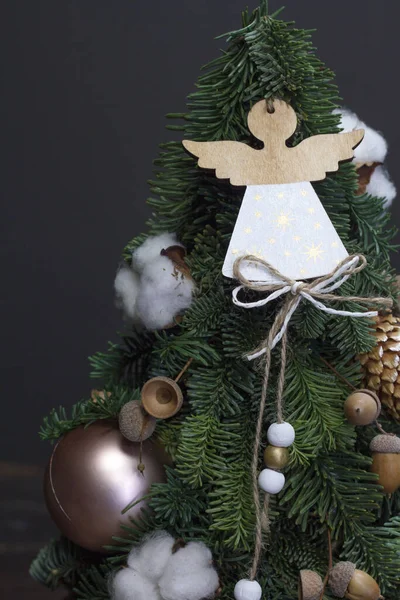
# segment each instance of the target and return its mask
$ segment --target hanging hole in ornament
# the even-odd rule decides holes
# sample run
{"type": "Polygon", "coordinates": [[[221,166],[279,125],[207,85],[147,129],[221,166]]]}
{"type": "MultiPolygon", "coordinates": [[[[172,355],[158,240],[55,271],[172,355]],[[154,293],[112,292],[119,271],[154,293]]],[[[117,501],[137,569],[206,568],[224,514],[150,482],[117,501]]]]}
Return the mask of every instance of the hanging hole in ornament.
{"type": "Polygon", "coordinates": [[[275,112],[274,103],[273,105],[273,100],[269,99],[265,102],[267,102],[267,112],[270,114],[274,114],[275,112]]]}

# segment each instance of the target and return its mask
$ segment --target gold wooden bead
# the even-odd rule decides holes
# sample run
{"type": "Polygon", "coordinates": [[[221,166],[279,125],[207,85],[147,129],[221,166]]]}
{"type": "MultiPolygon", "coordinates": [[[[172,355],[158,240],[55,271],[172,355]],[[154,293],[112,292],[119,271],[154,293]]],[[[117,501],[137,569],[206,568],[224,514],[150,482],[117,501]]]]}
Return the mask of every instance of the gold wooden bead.
{"type": "Polygon", "coordinates": [[[289,460],[289,452],[288,448],[269,445],[266,448],[264,452],[264,460],[265,464],[268,468],[275,469],[279,470],[284,468],[287,464],[289,460]]]}
{"type": "Polygon", "coordinates": [[[142,389],[141,394],[142,404],[147,413],[158,419],[166,419],[172,417],[181,409],[183,401],[183,394],[178,384],[173,380],[167,377],[160,376],[147,380],[142,389]]]}

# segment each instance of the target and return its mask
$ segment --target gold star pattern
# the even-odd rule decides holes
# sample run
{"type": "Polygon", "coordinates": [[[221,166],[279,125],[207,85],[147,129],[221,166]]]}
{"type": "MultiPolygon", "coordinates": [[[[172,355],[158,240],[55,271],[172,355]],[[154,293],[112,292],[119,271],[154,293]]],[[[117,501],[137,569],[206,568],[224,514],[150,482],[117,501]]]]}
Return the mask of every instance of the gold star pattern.
{"type": "Polygon", "coordinates": [[[315,213],[315,209],[314,207],[310,207],[307,209],[309,214],[313,214],[315,213]]]}
{"type": "Polygon", "coordinates": [[[307,191],[304,189],[303,188],[300,192],[300,193],[303,197],[307,196],[307,191]]]}
{"type": "Polygon", "coordinates": [[[233,249],[232,252],[232,254],[236,255],[237,253],[238,255],[239,250],[237,249],[233,249]]]}
{"type": "Polygon", "coordinates": [[[291,221],[294,221],[294,218],[289,215],[291,214],[287,213],[281,212],[277,217],[275,221],[277,225],[277,227],[283,230],[284,231],[286,231],[286,228],[291,226],[291,221]]]}
{"type": "Polygon", "coordinates": [[[318,230],[319,229],[321,228],[321,223],[319,222],[315,222],[314,225],[314,229],[318,230]]]}
{"type": "Polygon", "coordinates": [[[307,260],[313,259],[315,263],[321,256],[324,252],[325,251],[321,249],[322,243],[321,243],[317,246],[315,246],[313,242],[311,246],[306,246],[307,250],[307,251],[303,253],[307,255],[307,260]]]}
{"type": "Polygon", "coordinates": [[[285,256],[287,257],[291,256],[291,252],[286,250],[284,253],[285,256]]]}
{"type": "Polygon", "coordinates": [[[262,213],[260,211],[256,211],[255,213],[255,217],[257,218],[261,218],[262,217],[262,213]]]}
{"type": "Polygon", "coordinates": [[[300,270],[300,274],[304,275],[305,274],[308,272],[303,268],[300,270]]]}
{"type": "Polygon", "coordinates": [[[276,240],[274,238],[270,238],[268,241],[269,244],[275,244],[276,240]]]}
{"type": "Polygon", "coordinates": [[[280,200],[281,199],[284,198],[284,194],[283,192],[279,192],[277,196],[280,200]]]}
{"type": "Polygon", "coordinates": [[[255,195],[255,200],[258,201],[256,202],[261,201],[262,197],[260,194],[256,194],[258,195],[255,195]]]}
{"type": "Polygon", "coordinates": [[[293,235],[293,240],[297,242],[301,241],[301,237],[297,235],[295,235],[294,237],[293,235]]]}
{"type": "Polygon", "coordinates": [[[251,234],[252,232],[252,228],[250,227],[246,227],[244,230],[245,233],[247,234],[251,234]]]}
{"type": "Polygon", "coordinates": [[[339,242],[335,241],[331,243],[331,247],[334,248],[338,247],[338,243],[339,242]]]}

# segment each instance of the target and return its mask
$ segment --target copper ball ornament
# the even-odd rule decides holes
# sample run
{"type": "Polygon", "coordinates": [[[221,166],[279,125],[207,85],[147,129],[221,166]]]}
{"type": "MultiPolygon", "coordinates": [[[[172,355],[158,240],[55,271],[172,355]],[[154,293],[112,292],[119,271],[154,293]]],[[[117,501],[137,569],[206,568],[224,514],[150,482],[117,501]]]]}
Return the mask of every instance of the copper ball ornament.
{"type": "Polygon", "coordinates": [[[264,454],[264,462],[267,467],[273,469],[280,470],[284,468],[287,464],[289,460],[289,452],[288,448],[270,445],[265,448],[264,454]]]}
{"type": "Polygon", "coordinates": [[[143,500],[122,515],[121,511],[132,502],[147,495],[152,484],[166,481],[165,465],[172,462],[162,446],[150,440],[143,442],[141,460],[145,467],[143,474],[138,468],[140,464],[140,444],[128,441],[120,432],[116,423],[108,421],[99,421],[86,428],[81,426],[65,434],[55,446],[45,474],[44,485],[44,493],[47,507],[53,520],[63,534],[72,541],[83,548],[97,552],[105,552],[104,546],[113,544],[112,536],[125,537],[120,525],[130,525],[130,518],[138,519],[142,508],[147,506],[147,501],[143,500]]]}
{"type": "Polygon", "coordinates": [[[372,472],[378,475],[378,482],[383,488],[385,493],[390,494],[396,491],[400,486],[400,440],[397,436],[386,434],[381,434],[374,437],[370,444],[370,448],[373,460],[371,468],[372,472]]]}
{"type": "Polygon", "coordinates": [[[146,412],[152,416],[159,419],[166,419],[171,417],[178,413],[182,406],[183,402],[183,394],[178,384],[173,380],[167,377],[159,376],[148,380],[144,385],[141,392],[142,405],[146,412]]]}
{"type": "Polygon", "coordinates": [[[139,401],[132,400],[126,403],[122,408],[119,414],[119,429],[123,436],[130,441],[135,442],[143,441],[149,438],[154,432],[156,425],[156,419],[146,413],[139,401]]]}
{"type": "Polygon", "coordinates": [[[367,390],[356,390],[347,398],[344,404],[344,412],[347,419],[350,423],[356,426],[365,426],[371,424],[379,417],[381,410],[381,404],[379,398],[373,391],[367,390]]]}

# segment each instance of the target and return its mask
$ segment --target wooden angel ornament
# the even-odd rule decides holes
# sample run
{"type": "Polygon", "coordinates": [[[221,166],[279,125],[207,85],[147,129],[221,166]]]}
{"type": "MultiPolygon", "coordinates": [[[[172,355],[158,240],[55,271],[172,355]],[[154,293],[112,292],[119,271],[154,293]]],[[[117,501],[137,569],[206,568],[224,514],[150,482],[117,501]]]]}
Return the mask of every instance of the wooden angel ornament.
{"type": "MultiPolygon", "coordinates": [[[[306,139],[292,149],[284,143],[296,131],[297,119],[293,108],[281,100],[275,100],[271,111],[264,99],[254,105],[248,115],[248,126],[252,134],[265,145],[260,151],[243,143],[232,141],[199,142],[184,140],[183,145],[192,154],[199,158],[198,165],[203,168],[214,169],[218,178],[229,179],[233,185],[247,186],[223,267],[223,275],[233,278],[233,264],[237,258],[250,254],[267,261],[283,274],[293,280],[299,280],[319,277],[330,273],[348,254],[310,182],[325,179],[326,173],[338,170],[339,162],[353,158],[353,149],[363,140],[364,130],[358,130],[345,133],[316,135],[306,139]]],[[[248,263],[241,268],[245,277],[254,281],[273,282],[275,277],[264,270],[259,270],[256,264],[248,263]]]]}

